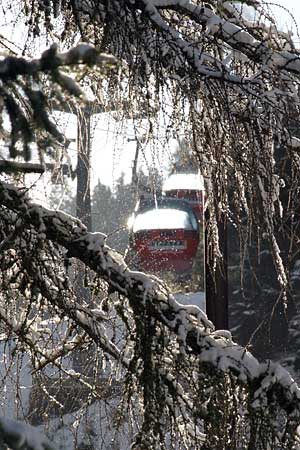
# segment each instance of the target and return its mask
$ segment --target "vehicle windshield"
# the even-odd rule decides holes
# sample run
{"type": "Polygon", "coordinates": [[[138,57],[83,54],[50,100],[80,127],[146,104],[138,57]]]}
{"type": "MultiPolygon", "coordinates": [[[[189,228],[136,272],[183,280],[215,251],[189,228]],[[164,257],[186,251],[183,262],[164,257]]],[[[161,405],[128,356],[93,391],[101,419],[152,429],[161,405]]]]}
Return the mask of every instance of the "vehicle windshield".
{"type": "Polygon", "coordinates": [[[133,233],[142,230],[167,229],[178,229],[193,230],[197,230],[197,223],[196,219],[192,214],[188,214],[188,212],[176,209],[162,208],[152,209],[145,212],[137,215],[133,225],[133,233]]]}

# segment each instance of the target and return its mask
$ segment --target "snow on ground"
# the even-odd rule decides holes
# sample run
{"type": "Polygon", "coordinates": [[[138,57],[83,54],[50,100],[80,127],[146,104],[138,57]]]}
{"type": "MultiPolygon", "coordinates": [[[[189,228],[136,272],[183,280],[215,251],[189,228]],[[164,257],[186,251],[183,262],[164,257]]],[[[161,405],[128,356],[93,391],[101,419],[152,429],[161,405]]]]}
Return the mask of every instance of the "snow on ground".
{"type": "MultiPolygon", "coordinates": [[[[48,424],[38,426],[33,434],[31,427],[19,422],[14,422],[15,419],[26,420],[29,404],[29,396],[32,385],[31,368],[28,357],[23,355],[13,360],[14,339],[5,343],[1,343],[0,348],[2,356],[0,360],[0,374],[3,385],[2,398],[0,405],[0,426],[10,433],[13,428],[13,435],[19,436],[20,442],[29,443],[34,450],[44,450],[49,443],[44,436],[48,436],[50,442],[52,442],[57,450],[63,450],[84,447],[92,444],[96,450],[113,450],[118,449],[129,450],[132,439],[132,431],[125,417],[120,417],[119,399],[115,397],[95,402],[89,406],[83,402],[83,409],[74,412],[55,419],[50,419],[48,424]],[[84,411],[84,406],[88,407],[84,411]]],[[[199,292],[187,293],[181,292],[175,294],[176,301],[184,305],[195,305],[205,311],[205,292],[199,292]]],[[[70,362],[65,357],[65,363],[70,362]]],[[[52,375],[50,369],[47,375],[52,375]]]]}
{"type": "MultiPolygon", "coordinates": [[[[86,448],[85,446],[91,445],[97,450],[130,450],[134,432],[131,428],[127,420],[126,414],[120,419],[120,407],[118,398],[113,398],[102,401],[98,401],[89,406],[85,412],[79,410],[71,414],[67,414],[60,418],[50,420],[47,432],[48,436],[54,440],[58,450],[72,449],[77,448],[86,448]]],[[[174,295],[177,301],[184,305],[195,305],[205,311],[205,292],[200,291],[187,293],[181,292],[174,295]]],[[[43,431],[43,426],[40,426],[40,430],[43,431]]]]}
{"type": "MultiPolygon", "coordinates": [[[[54,442],[57,450],[66,450],[92,448],[96,450],[129,450],[133,437],[132,431],[128,423],[126,413],[123,418],[120,413],[122,409],[119,405],[119,399],[113,398],[102,401],[98,401],[85,408],[83,404],[83,409],[70,414],[66,414],[62,417],[50,420],[47,429],[47,434],[52,442],[54,442]]],[[[42,425],[38,428],[43,432],[45,427],[42,425]]]]}
{"type": "Polygon", "coordinates": [[[175,297],[178,302],[184,305],[195,305],[202,309],[205,313],[206,307],[205,292],[199,291],[198,292],[180,293],[182,292],[174,294],[175,297]]]}

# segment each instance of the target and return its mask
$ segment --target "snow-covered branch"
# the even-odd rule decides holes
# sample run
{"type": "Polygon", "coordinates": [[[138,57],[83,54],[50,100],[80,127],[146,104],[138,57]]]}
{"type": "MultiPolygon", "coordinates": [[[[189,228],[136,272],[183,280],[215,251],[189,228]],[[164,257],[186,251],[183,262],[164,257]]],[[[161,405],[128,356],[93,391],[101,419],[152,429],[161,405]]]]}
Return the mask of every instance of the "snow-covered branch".
{"type": "MultiPolygon", "coordinates": [[[[0,113],[8,112],[11,124],[10,154],[13,159],[19,154],[22,141],[24,159],[30,159],[31,144],[43,142],[48,149],[58,140],[63,147],[65,141],[48,116],[49,99],[53,92],[60,103],[74,96],[81,101],[83,96],[77,84],[61,70],[65,67],[84,64],[92,70],[88,82],[109,105],[126,106],[130,118],[136,109],[146,111],[154,131],[162,118],[157,111],[165,114],[169,138],[183,132],[189,137],[197,158],[199,168],[207,181],[207,197],[210,203],[210,220],[207,228],[211,254],[219,258],[218,221],[220,214],[235,218],[236,225],[245,224],[248,235],[253,228],[269,239],[281,289],[285,292],[288,280],[276,237],[277,223],[286,214],[294,219],[299,190],[299,156],[297,151],[282,152],[289,157],[290,175],[281,171],[275,153],[279,147],[297,150],[299,143],[292,133],[299,121],[299,52],[295,49],[290,35],[280,32],[260,1],[247,1],[259,14],[251,21],[235,3],[197,0],[148,0],[74,1],[65,3],[54,1],[29,10],[31,23],[52,27],[51,14],[61,15],[67,45],[80,33],[84,42],[90,42],[122,61],[124,70],[108,74],[104,84],[101,74],[103,64],[111,65],[111,58],[99,55],[95,49],[85,44],[61,54],[53,46],[37,60],[6,58],[0,62],[0,94],[4,100],[0,113]],[[286,177],[290,187],[288,206],[280,203],[284,182],[286,177]],[[45,73],[50,90],[39,88],[45,73]],[[32,85],[32,74],[38,81],[32,85]]],[[[134,400],[134,407],[139,408],[138,433],[132,449],[155,450],[163,447],[169,425],[173,438],[183,437],[183,448],[202,448],[203,441],[210,450],[245,447],[257,450],[285,448],[297,448],[300,392],[290,375],[277,363],[260,363],[245,349],[234,343],[229,332],[215,329],[200,308],[179,304],[166,285],[156,277],[130,269],[119,254],[108,246],[105,234],[88,232],[81,222],[59,211],[52,211],[31,202],[23,190],[0,182],[0,198],[2,226],[0,230],[0,256],[3,272],[3,299],[6,287],[19,296],[27,315],[22,328],[3,315],[1,321],[39,360],[35,368],[45,370],[48,363],[59,366],[59,360],[90,343],[110,362],[114,361],[127,376],[126,388],[134,400]],[[107,294],[104,303],[95,308],[72,291],[63,258],[77,258],[88,268],[87,277],[95,277],[95,297],[107,294]],[[43,316],[44,303],[48,314],[69,321],[71,333],[60,333],[61,342],[55,340],[42,350],[43,334],[39,327],[36,341],[34,326],[29,319],[37,305],[37,315],[43,316]],[[121,322],[126,339],[111,331],[105,316],[105,308],[112,312],[117,324],[121,322]],[[239,427],[246,429],[245,445],[240,443],[239,427]],[[218,437],[220,426],[229,434],[225,437],[218,437]],[[221,405],[226,405],[226,414],[218,413],[221,405]]]]}
{"type": "MultiPolygon", "coordinates": [[[[176,301],[171,293],[161,281],[154,277],[140,272],[133,271],[128,268],[119,254],[109,248],[105,243],[105,235],[98,233],[90,233],[78,220],[58,211],[53,211],[32,203],[24,193],[10,185],[0,183],[0,203],[8,209],[18,213],[19,218],[23,220],[25,226],[35,228],[43,233],[44,237],[66,248],[69,256],[78,258],[108,282],[111,288],[128,298],[134,314],[143,316],[145,308],[152,318],[174,333],[183,352],[193,353],[202,363],[206,363],[221,373],[233,373],[242,383],[251,384],[253,391],[253,408],[258,408],[262,402],[268,401],[270,391],[276,398],[278,387],[287,405],[291,406],[296,416],[300,413],[299,404],[300,390],[286,371],[277,364],[260,364],[250,353],[233,342],[229,332],[214,331],[212,325],[201,310],[195,306],[183,306],[176,301]]],[[[102,336],[99,340],[96,322],[91,313],[87,311],[84,316],[79,306],[70,307],[65,303],[60,305],[54,296],[48,295],[48,301],[52,302],[68,314],[98,343],[102,343],[102,336]]],[[[105,341],[104,345],[109,353],[118,358],[114,350],[105,341]]]]}
{"type": "MultiPolygon", "coordinates": [[[[44,166],[44,152],[46,148],[67,147],[69,143],[60,131],[50,116],[51,106],[51,101],[58,106],[75,98],[80,102],[84,101],[89,106],[85,93],[74,78],[63,72],[64,69],[84,65],[94,71],[104,73],[105,70],[109,70],[117,65],[116,57],[100,53],[96,48],[88,44],[82,43],[63,53],[59,52],[56,44],[52,45],[48,50],[44,51],[40,58],[32,59],[14,56],[8,56],[0,60],[0,95],[3,100],[0,105],[0,117],[7,113],[10,123],[10,129],[8,133],[1,125],[1,130],[9,142],[8,146],[10,157],[15,159],[17,155],[22,155],[26,163],[32,158],[32,147],[36,144],[39,150],[40,163],[44,166]],[[50,95],[49,88],[49,79],[52,84],[52,90],[50,95]],[[24,148],[21,152],[20,145],[24,148]]],[[[8,163],[4,161],[1,165],[8,170],[21,168],[14,161],[8,163]]],[[[26,171],[43,171],[43,167],[26,166],[26,171]]]]}
{"type": "MultiPolygon", "coordinates": [[[[242,14],[239,14],[241,25],[236,24],[229,20],[224,19],[211,8],[206,7],[202,4],[198,5],[196,2],[176,0],[172,1],[148,0],[144,0],[139,2],[144,5],[145,10],[157,27],[164,31],[167,29],[166,23],[162,18],[160,12],[164,10],[173,10],[188,16],[193,20],[205,27],[203,32],[221,39],[225,44],[242,53],[257,63],[264,65],[272,69],[286,70],[300,75],[300,54],[293,52],[281,50],[276,50],[269,46],[271,42],[270,38],[272,33],[270,28],[268,37],[266,32],[266,39],[262,41],[254,37],[244,26],[242,14]]],[[[224,2],[223,8],[229,7],[229,2],[224,2]]]]}
{"type": "MultiPolygon", "coordinates": [[[[53,44],[50,49],[46,50],[39,59],[33,59],[31,60],[19,57],[12,56],[8,56],[0,60],[0,80],[4,83],[16,80],[18,76],[28,75],[33,76],[41,72],[54,71],[61,67],[82,64],[97,66],[101,68],[106,68],[115,67],[117,63],[117,59],[110,55],[100,53],[92,46],[83,42],[65,53],[59,53],[57,45],[53,44]]],[[[69,91],[76,91],[77,95],[79,93],[79,88],[72,78],[67,77],[62,80],[62,82],[69,91]]],[[[80,92],[83,96],[82,90],[80,92]]]]}
{"type": "Polygon", "coordinates": [[[18,450],[22,449],[29,450],[55,450],[56,448],[38,429],[22,422],[14,420],[4,417],[0,417],[0,436],[5,443],[13,450],[18,450]]]}

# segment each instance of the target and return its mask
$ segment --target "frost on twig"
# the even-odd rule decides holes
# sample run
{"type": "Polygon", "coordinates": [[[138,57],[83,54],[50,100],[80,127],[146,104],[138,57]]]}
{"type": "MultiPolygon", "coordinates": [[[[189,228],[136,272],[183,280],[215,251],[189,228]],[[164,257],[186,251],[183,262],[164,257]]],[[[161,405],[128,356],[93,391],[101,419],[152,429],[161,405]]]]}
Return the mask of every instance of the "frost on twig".
{"type": "MultiPolygon", "coordinates": [[[[214,329],[204,313],[194,306],[186,307],[177,302],[168,288],[155,277],[131,270],[117,253],[108,247],[103,233],[92,234],[77,220],[60,212],[54,212],[32,203],[21,190],[2,183],[0,189],[1,217],[3,224],[0,231],[3,252],[1,254],[3,293],[8,314],[2,316],[6,334],[11,333],[19,347],[25,348],[32,358],[35,367],[44,370],[53,365],[66,376],[66,358],[89,345],[101,355],[92,368],[95,378],[102,370],[110,381],[116,379],[124,381],[123,399],[128,400],[132,428],[135,435],[131,448],[153,450],[164,449],[169,442],[182,443],[183,448],[235,449],[276,450],[298,448],[299,388],[287,372],[279,365],[268,362],[261,364],[247,351],[234,343],[230,334],[214,329]],[[86,287],[92,293],[101,291],[102,299],[92,295],[93,305],[78,302],[70,280],[61,264],[63,258],[81,261],[94,278],[86,287]],[[13,290],[18,299],[22,313],[16,322],[10,320],[16,307],[7,300],[13,290]],[[44,324],[50,314],[60,323],[54,330],[44,324]],[[41,343],[47,343],[46,351],[40,353],[41,343]],[[59,346],[55,333],[64,338],[59,346]],[[19,231],[13,232],[18,219],[19,231]]],[[[261,1],[247,1],[258,15],[246,18],[243,9],[229,2],[171,0],[103,1],[41,4],[38,13],[34,8],[29,12],[35,24],[44,19],[47,25],[52,12],[65,23],[65,35],[69,40],[79,32],[84,42],[93,39],[95,44],[124,62],[125,70],[107,77],[102,95],[106,102],[126,106],[126,117],[134,117],[137,110],[146,112],[154,137],[162,113],[166,123],[167,139],[185,134],[194,150],[199,168],[206,180],[211,217],[207,232],[218,257],[218,219],[221,214],[234,219],[237,225],[245,224],[266,234],[270,242],[282,289],[286,289],[287,279],[275,232],[284,215],[293,219],[299,191],[299,155],[288,148],[289,143],[296,149],[298,144],[289,128],[290,121],[299,122],[299,54],[289,34],[280,32],[261,1]],[[276,150],[284,150],[289,158],[291,174],[288,206],[280,202],[286,175],[278,171],[276,150]]],[[[18,68],[21,84],[12,78],[17,100],[9,90],[8,81],[3,77],[3,87],[10,95],[4,105],[10,116],[12,124],[11,157],[16,156],[17,141],[24,141],[23,156],[30,159],[30,145],[34,140],[27,116],[17,98],[25,93],[31,115],[43,138],[50,135],[63,144],[63,139],[45,114],[37,114],[47,103],[47,99],[27,83],[31,70],[37,77],[44,72],[63,101],[65,90],[81,99],[81,92],[65,69],[67,64],[93,64],[94,52],[84,45],[61,55],[54,46],[32,64],[10,58],[1,68],[6,77],[18,68]]]]}
{"type": "MultiPolygon", "coordinates": [[[[218,448],[214,438],[216,429],[225,418],[212,416],[220,401],[228,405],[228,420],[238,414],[241,427],[250,427],[255,436],[256,448],[261,449],[262,438],[260,432],[260,421],[265,419],[267,409],[270,422],[267,437],[271,449],[275,449],[278,441],[288,445],[297,442],[297,428],[300,415],[300,389],[285,369],[274,363],[260,363],[245,349],[234,343],[229,332],[214,329],[204,313],[194,305],[185,306],[178,303],[167,287],[157,278],[140,272],[132,271],[117,254],[106,245],[105,236],[100,233],[89,233],[79,221],[61,212],[55,212],[30,202],[29,198],[13,186],[2,183],[0,187],[0,202],[7,211],[17,212],[25,230],[42,230],[44,243],[42,252],[53,253],[56,246],[63,247],[67,252],[68,257],[79,259],[108,284],[111,290],[120,295],[121,301],[110,300],[114,305],[114,312],[127,331],[125,340],[110,338],[111,330],[103,309],[80,305],[68,298],[69,289],[63,285],[65,277],[57,275],[57,267],[39,260],[39,249],[30,263],[24,254],[18,263],[21,268],[24,263],[31,283],[39,290],[39,295],[84,332],[87,339],[99,347],[109,360],[122,367],[121,375],[126,377],[127,393],[134,403],[142,394],[141,427],[135,438],[135,446],[143,445],[155,449],[162,433],[166,433],[166,423],[170,420],[175,433],[181,433],[188,447],[194,443],[209,442],[212,449],[218,448]],[[281,417],[285,418],[278,429],[271,424],[281,417]],[[239,408],[235,410],[235,403],[228,398],[234,393],[239,408]],[[193,423],[196,435],[190,432],[189,423],[193,423]],[[46,278],[38,272],[44,267],[46,271],[46,278]],[[53,249],[46,247],[47,242],[52,242],[53,249]],[[34,259],[38,262],[37,271],[34,259]]],[[[29,350],[36,353],[38,340],[42,338],[42,324],[35,328],[25,322],[19,327],[10,322],[9,328],[29,350]]],[[[55,350],[40,353],[42,365],[52,364],[59,365],[56,359],[73,351],[76,346],[85,345],[86,339],[66,337],[64,345],[58,344],[55,350]]],[[[237,440],[238,428],[231,431],[237,440]]]]}
{"type": "MultiPolygon", "coordinates": [[[[292,121],[299,125],[299,89],[300,55],[293,42],[293,35],[279,29],[264,2],[250,1],[245,3],[185,1],[125,0],[108,2],[73,2],[71,10],[58,2],[40,6],[41,15],[29,7],[28,12],[34,27],[41,22],[52,31],[51,16],[59,16],[65,28],[63,35],[68,43],[79,33],[84,42],[93,42],[94,47],[84,43],[64,53],[59,53],[54,45],[38,59],[31,61],[9,58],[2,62],[3,76],[9,78],[16,70],[22,78],[45,70],[50,81],[54,83],[59,102],[64,102],[64,91],[82,100],[83,94],[71,75],[61,71],[65,67],[85,64],[93,67],[88,79],[98,100],[116,111],[116,115],[135,118],[142,111],[151,123],[149,139],[157,135],[163,118],[166,130],[166,141],[184,134],[194,151],[199,167],[207,182],[210,217],[208,231],[215,267],[217,258],[221,256],[217,228],[218,218],[222,215],[235,221],[237,227],[242,223],[267,236],[273,253],[280,286],[285,292],[287,275],[283,269],[283,262],[278,242],[274,245],[272,234],[279,227],[284,214],[290,218],[294,213],[288,210],[293,201],[285,208],[280,204],[281,186],[288,185],[285,181],[276,184],[277,179],[282,177],[275,160],[277,148],[287,149],[291,143],[295,150],[297,142],[289,125],[292,121]],[[121,71],[107,71],[105,84],[97,75],[96,64],[112,66],[115,58],[123,62],[121,71]],[[99,55],[95,48],[104,48],[111,56],[99,55]]],[[[35,139],[25,112],[12,95],[5,108],[10,111],[12,127],[11,156],[16,156],[16,141],[24,141],[23,154],[29,160],[33,141],[50,148],[55,141],[65,146],[64,138],[53,125],[46,114],[33,114],[38,128],[46,131],[46,136],[42,133],[41,139],[35,139]]],[[[31,109],[36,111],[45,106],[45,96],[40,96],[22,80],[20,90],[26,89],[31,109]]],[[[295,153],[290,156],[292,179],[288,181],[291,186],[299,182],[298,157],[295,153]]],[[[47,89],[43,94],[52,95],[47,89]]]]}
{"type": "Polygon", "coordinates": [[[239,3],[221,2],[143,0],[135,1],[124,0],[120,2],[74,2],[72,21],[63,5],[55,12],[63,20],[68,20],[65,32],[70,39],[76,29],[84,40],[92,39],[124,63],[124,70],[107,77],[107,88],[101,94],[108,104],[115,101],[120,116],[135,117],[136,111],[143,111],[150,122],[154,139],[163,116],[166,127],[166,141],[184,134],[194,152],[199,168],[207,183],[210,216],[208,232],[215,268],[217,258],[221,257],[217,228],[218,218],[222,215],[234,221],[237,228],[242,224],[255,230],[268,238],[277,271],[280,288],[287,292],[287,275],[283,265],[282,252],[272,234],[279,228],[284,215],[291,217],[294,213],[280,203],[283,186],[295,186],[299,181],[298,154],[290,154],[292,179],[287,181],[288,176],[279,170],[275,156],[278,148],[287,149],[290,144],[296,149],[297,141],[289,124],[299,125],[299,96],[300,54],[295,45],[291,33],[280,30],[263,1],[251,1],[239,3]]]}
{"type": "Polygon", "coordinates": [[[28,162],[32,157],[32,150],[35,144],[39,147],[41,163],[44,162],[43,153],[46,149],[60,145],[67,145],[67,141],[51,118],[51,105],[50,100],[58,106],[65,107],[65,101],[75,99],[84,106],[87,101],[84,91],[74,77],[66,74],[63,70],[83,66],[90,67],[92,71],[103,73],[117,66],[117,60],[112,56],[101,53],[91,45],[83,43],[63,53],[59,53],[57,45],[53,44],[49,49],[45,51],[39,59],[27,59],[23,57],[8,56],[0,60],[0,94],[3,100],[0,105],[0,113],[1,117],[6,111],[10,122],[9,155],[12,159],[21,156],[28,162]]]}

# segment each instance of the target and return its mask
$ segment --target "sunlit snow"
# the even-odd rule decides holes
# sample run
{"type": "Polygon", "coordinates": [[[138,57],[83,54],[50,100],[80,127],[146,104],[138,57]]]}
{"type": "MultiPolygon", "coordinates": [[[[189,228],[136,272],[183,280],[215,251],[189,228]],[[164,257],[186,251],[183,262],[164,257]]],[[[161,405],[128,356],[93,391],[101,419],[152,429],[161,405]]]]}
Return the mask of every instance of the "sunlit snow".
{"type": "Polygon", "coordinates": [[[176,174],[172,174],[165,182],[163,186],[163,191],[178,190],[178,189],[191,190],[204,190],[204,181],[202,176],[198,173],[191,173],[187,174],[183,173],[178,173],[176,174]]]}
{"type": "Polygon", "coordinates": [[[175,229],[196,230],[197,226],[196,222],[192,223],[189,216],[187,212],[175,209],[167,209],[169,208],[161,209],[156,209],[150,210],[140,214],[137,216],[133,226],[133,233],[142,230],[165,229],[175,229]]]}

